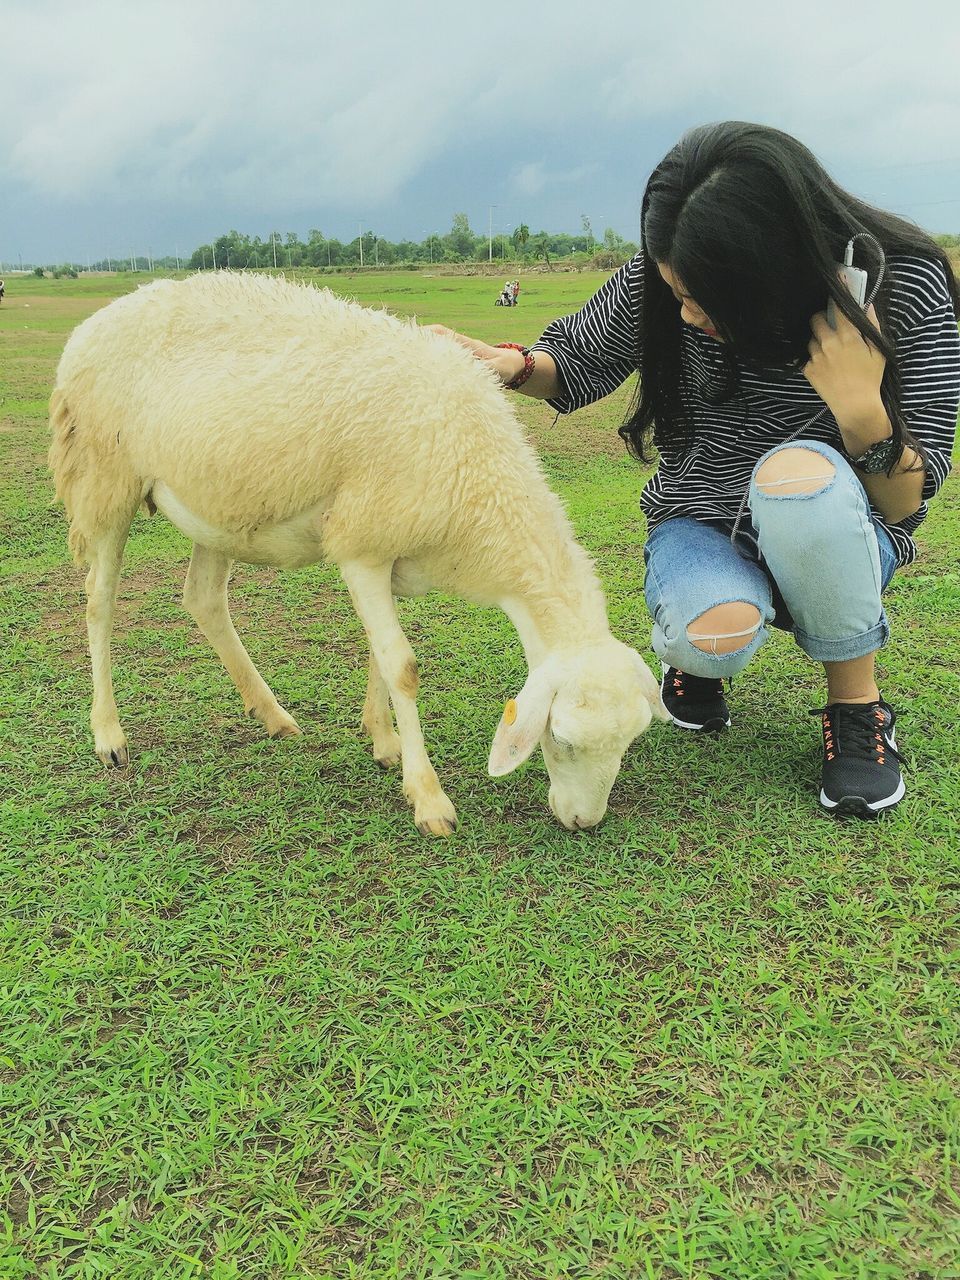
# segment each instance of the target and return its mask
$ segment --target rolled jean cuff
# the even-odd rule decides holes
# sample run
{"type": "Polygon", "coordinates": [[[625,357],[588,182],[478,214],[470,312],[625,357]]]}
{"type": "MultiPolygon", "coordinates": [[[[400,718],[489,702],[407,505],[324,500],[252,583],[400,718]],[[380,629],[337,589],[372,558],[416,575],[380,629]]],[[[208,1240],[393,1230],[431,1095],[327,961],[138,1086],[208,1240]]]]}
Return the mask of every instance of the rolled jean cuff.
{"type": "Polygon", "coordinates": [[[797,644],[808,657],[817,662],[838,662],[860,658],[872,653],[883,647],[889,641],[890,629],[885,611],[881,611],[881,618],[875,626],[857,635],[837,639],[817,637],[808,634],[794,624],[793,631],[797,644]]]}

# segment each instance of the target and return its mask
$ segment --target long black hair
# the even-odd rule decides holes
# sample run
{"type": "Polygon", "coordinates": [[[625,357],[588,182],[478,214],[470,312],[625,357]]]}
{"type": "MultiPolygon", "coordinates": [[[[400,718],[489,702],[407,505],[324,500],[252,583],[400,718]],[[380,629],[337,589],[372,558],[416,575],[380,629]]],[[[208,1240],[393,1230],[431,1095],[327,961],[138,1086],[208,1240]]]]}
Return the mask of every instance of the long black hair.
{"type": "MultiPolygon", "coordinates": [[[[864,203],[835,184],[811,152],[795,138],[771,127],[735,121],[702,126],[688,131],[652,172],[642,202],[643,294],[637,353],[641,379],[629,419],[619,431],[633,454],[647,462],[648,445],[689,448],[693,430],[684,408],[681,346],[683,325],[676,299],[657,269],[666,264],[724,340],[726,377],[713,391],[718,404],[740,393],[736,357],[746,366],[789,376],[809,360],[810,319],[829,299],[887,359],[880,393],[898,443],[922,452],[907,430],[899,407],[900,383],[894,346],[886,331],[890,277],[888,272],[874,302],[881,328],[877,331],[837,277],[837,266],[852,235],[862,231],[874,236],[887,255],[912,254],[942,263],[955,306],[960,309],[957,285],[947,256],[928,235],[912,223],[864,203]]],[[[869,239],[858,241],[857,263],[866,266],[871,288],[878,275],[878,256],[869,239]]]]}

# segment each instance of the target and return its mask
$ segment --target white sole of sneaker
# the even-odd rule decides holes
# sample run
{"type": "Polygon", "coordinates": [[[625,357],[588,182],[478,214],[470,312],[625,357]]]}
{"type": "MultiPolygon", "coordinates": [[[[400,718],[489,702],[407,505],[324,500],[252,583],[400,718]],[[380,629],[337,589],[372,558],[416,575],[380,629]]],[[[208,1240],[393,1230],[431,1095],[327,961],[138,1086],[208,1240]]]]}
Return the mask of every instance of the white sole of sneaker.
{"type": "Polygon", "coordinates": [[[902,777],[895,791],[888,797],[876,802],[868,802],[863,797],[853,796],[842,797],[838,800],[832,800],[821,790],[820,803],[824,809],[832,813],[854,816],[874,816],[898,803],[905,794],[905,785],[902,777]]]}
{"type": "Polygon", "coordinates": [[[719,732],[724,728],[729,728],[731,724],[731,719],[721,720],[719,717],[713,720],[702,723],[695,723],[685,722],[671,715],[671,718],[674,725],[685,730],[705,732],[719,732]]]}

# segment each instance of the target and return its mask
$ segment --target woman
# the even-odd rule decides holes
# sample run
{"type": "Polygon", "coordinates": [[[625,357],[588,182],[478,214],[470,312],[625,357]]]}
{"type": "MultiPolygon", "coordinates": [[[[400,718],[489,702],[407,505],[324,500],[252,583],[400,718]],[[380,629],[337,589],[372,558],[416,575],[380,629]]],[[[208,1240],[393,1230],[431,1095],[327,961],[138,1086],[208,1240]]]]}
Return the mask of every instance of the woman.
{"type": "Polygon", "coordinates": [[[824,756],[820,803],[832,813],[869,818],[896,804],[905,794],[894,733],[895,712],[875,685],[875,656],[890,634],[880,595],[896,570],[917,555],[912,536],[949,469],[960,391],[957,284],[943,251],[916,226],[864,204],[837,186],[797,139],[765,126],[730,122],[694,128],[656,166],[642,201],[642,249],[578,313],[553,322],[531,349],[493,347],[458,335],[506,384],[568,413],[612,392],[635,370],[641,374],[630,418],[619,433],[641,460],[654,444],[660,461],[640,500],[648,522],[646,597],[653,619],[653,647],[663,662],[663,699],[678,727],[717,732],[731,724],[722,681],[740,672],[765,639],[768,624],[791,630],[801,650],[824,667],[827,691],[822,717],[824,756]],[[837,267],[854,255],[869,271],[865,311],[849,295],[837,267]]]}

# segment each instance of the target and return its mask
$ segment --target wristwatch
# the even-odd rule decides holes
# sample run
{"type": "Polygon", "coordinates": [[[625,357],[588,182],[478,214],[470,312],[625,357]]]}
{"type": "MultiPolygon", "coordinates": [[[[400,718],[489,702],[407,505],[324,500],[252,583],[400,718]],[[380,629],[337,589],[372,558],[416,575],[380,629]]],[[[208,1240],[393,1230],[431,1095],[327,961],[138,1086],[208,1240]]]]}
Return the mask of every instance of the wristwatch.
{"type": "Polygon", "coordinates": [[[887,471],[893,462],[897,460],[902,452],[901,446],[892,435],[871,445],[861,455],[850,459],[851,465],[861,472],[868,474],[876,474],[887,471]]]}

